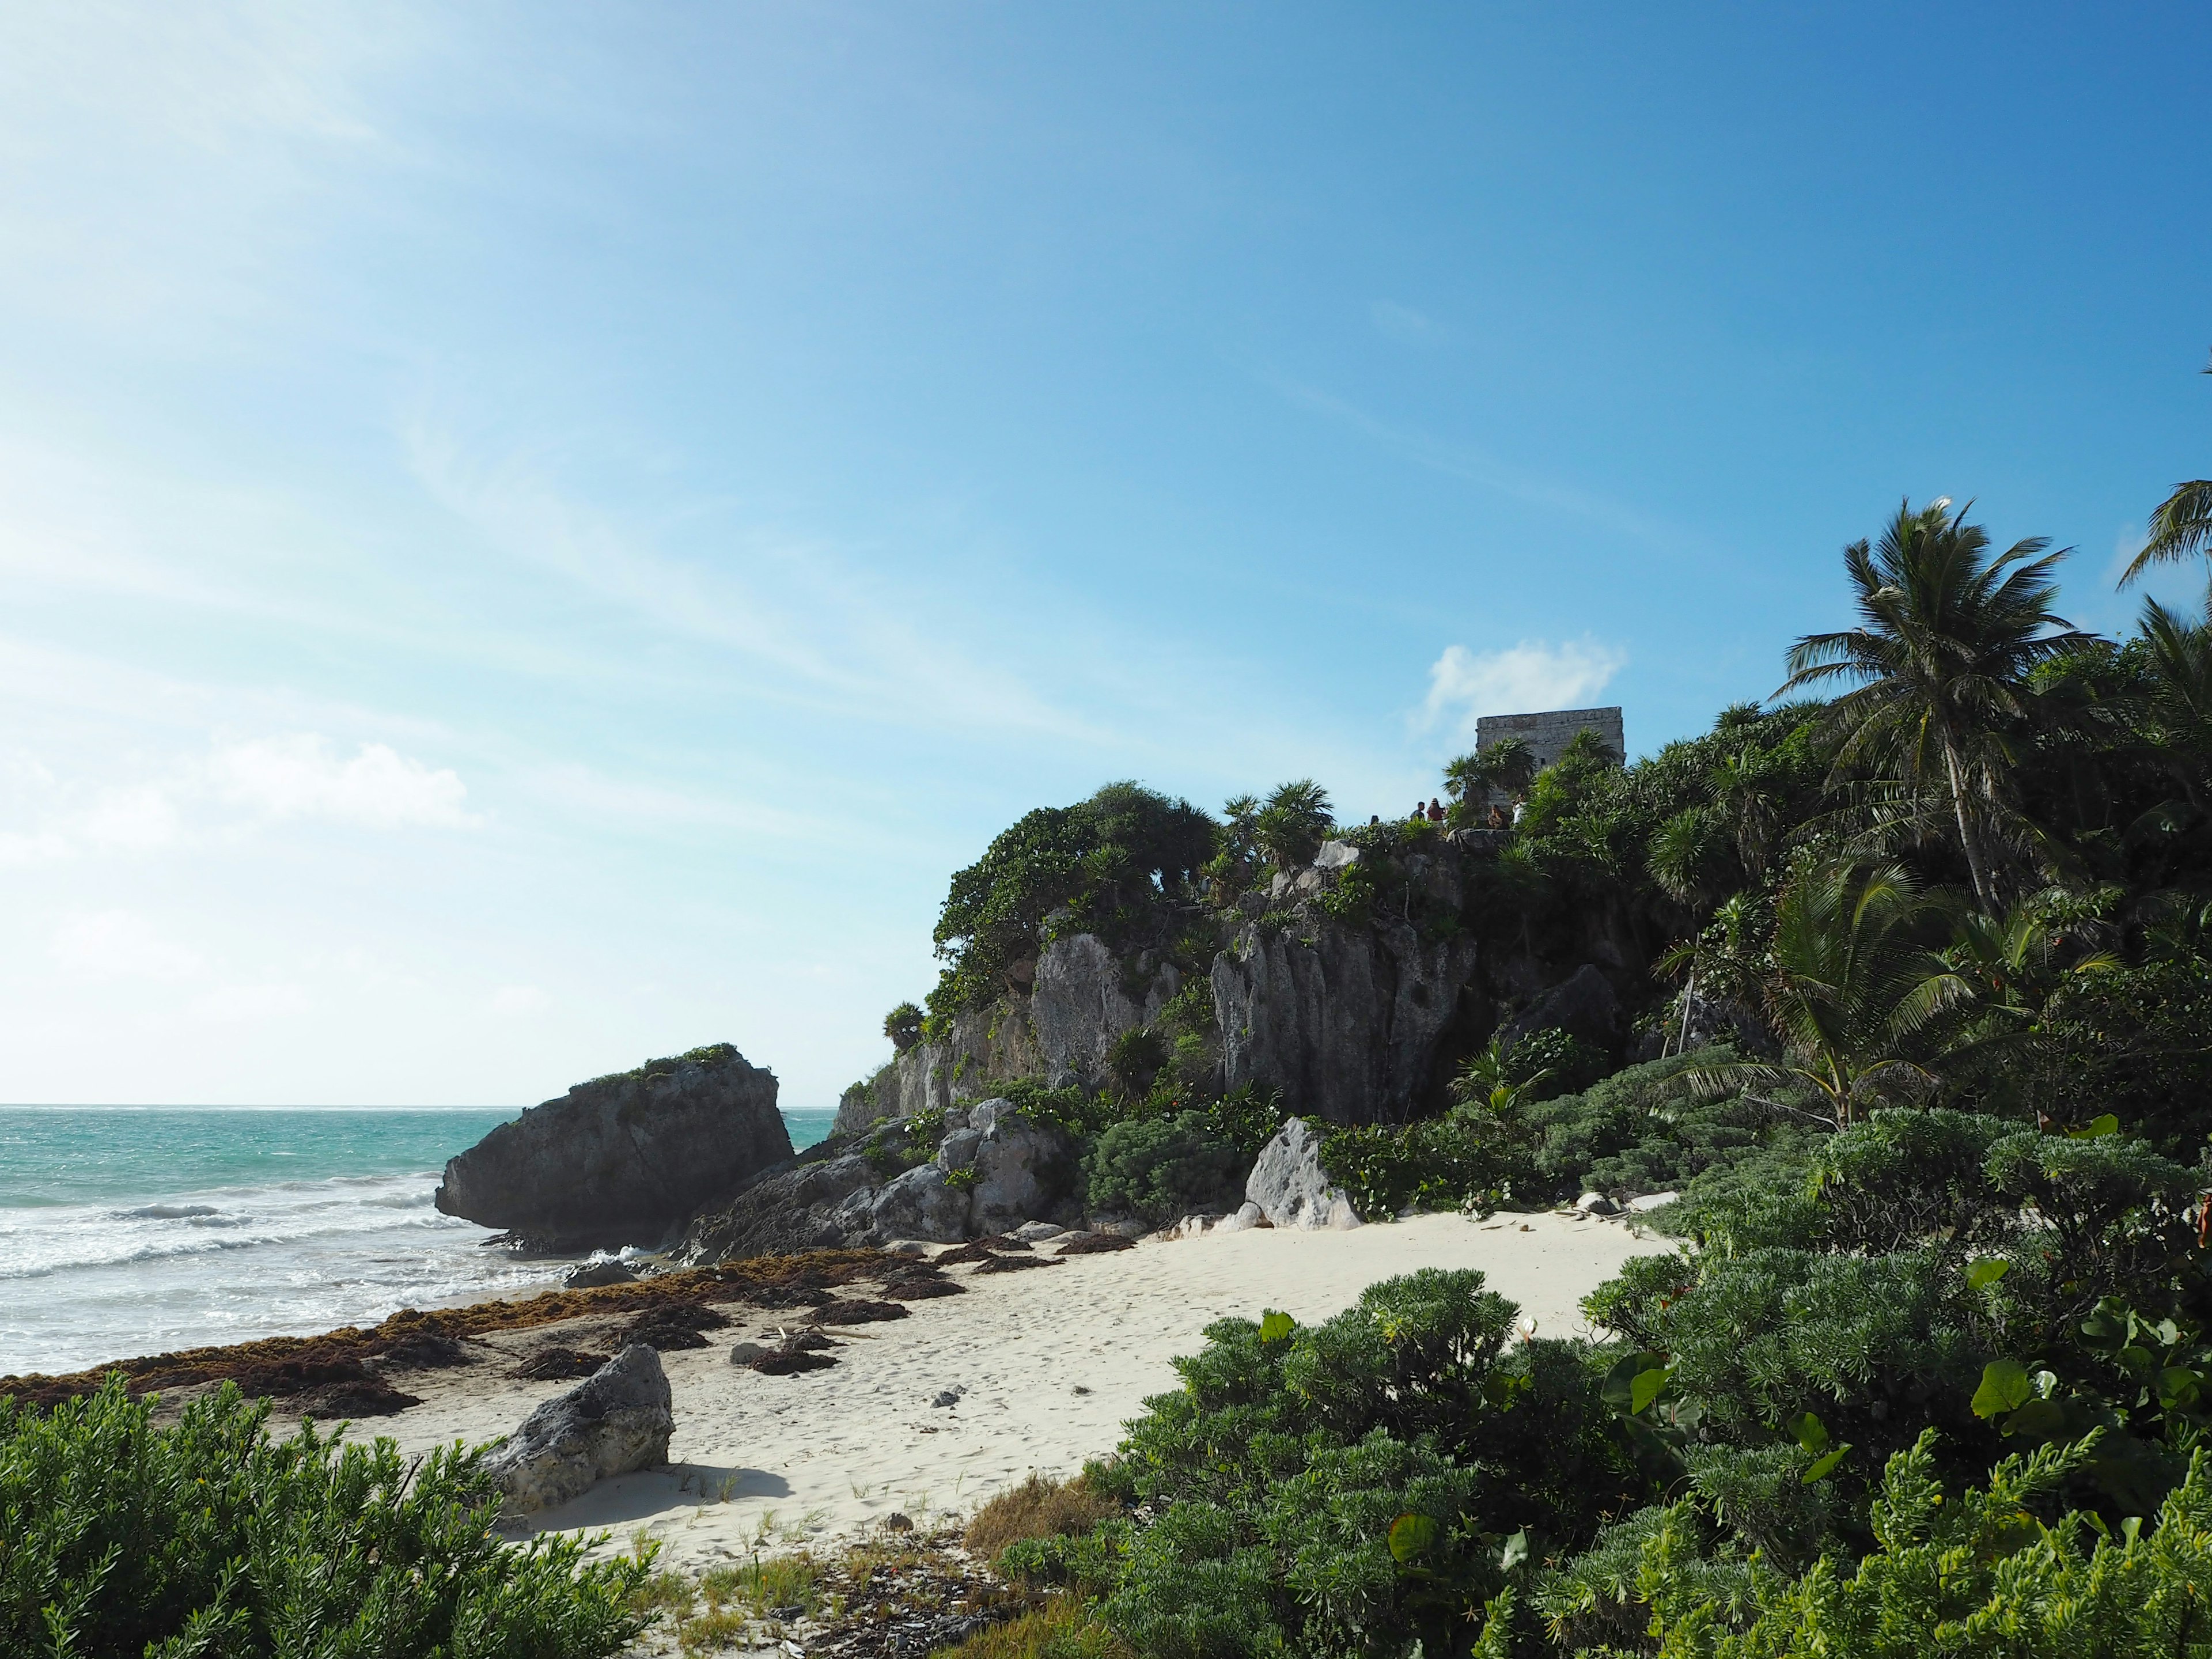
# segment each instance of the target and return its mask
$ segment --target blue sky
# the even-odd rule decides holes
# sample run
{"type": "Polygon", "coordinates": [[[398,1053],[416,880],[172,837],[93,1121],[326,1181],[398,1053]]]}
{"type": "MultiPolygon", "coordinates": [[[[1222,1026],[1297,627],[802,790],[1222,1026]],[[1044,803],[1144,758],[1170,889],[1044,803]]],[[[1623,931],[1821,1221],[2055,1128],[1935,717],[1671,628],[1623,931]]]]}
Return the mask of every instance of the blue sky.
{"type": "Polygon", "coordinates": [[[1205,803],[1310,774],[1359,818],[1425,796],[1477,712],[1618,701],[1641,751],[1774,689],[1788,640],[1844,619],[1838,551],[1908,497],[1972,497],[1994,535],[2075,544],[2064,608],[2085,626],[2124,629],[2137,604],[2110,580],[2165,490],[2211,465],[2212,223],[2203,8],[862,5],[198,6],[18,6],[0,27],[0,1098],[36,1101],[519,1103],[666,1050],[731,1039],[810,1108],[883,1058],[882,1012],[932,982],[928,933],[946,877],[1020,812],[1131,775],[1205,803]]]}

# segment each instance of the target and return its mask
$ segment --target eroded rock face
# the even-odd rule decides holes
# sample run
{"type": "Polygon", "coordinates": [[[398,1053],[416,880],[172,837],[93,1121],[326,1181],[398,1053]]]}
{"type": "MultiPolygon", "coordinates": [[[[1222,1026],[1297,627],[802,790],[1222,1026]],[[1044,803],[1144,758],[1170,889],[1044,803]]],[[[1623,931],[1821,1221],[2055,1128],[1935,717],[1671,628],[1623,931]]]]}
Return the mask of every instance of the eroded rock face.
{"type": "Polygon", "coordinates": [[[673,1426],[671,1391],[659,1355],[651,1346],[633,1343],[574,1389],[538,1406],[484,1465],[503,1491],[507,1512],[521,1516],[558,1507],[580,1496],[600,1480],[665,1463],[673,1426]]]}
{"type": "Polygon", "coordinates": [[[950,1171],[934,1161],[908,1170],[875,1191],[854,1194],[854,1200],[839,1212],[849,1240],[910,1238],[938,1243],[957,1242],[968,1237],[967,1223],[970,1207],[970,1192],[949,1182],[950,1171]]]}
{"type": "Polygon", "coordinates": [[[1498,1035],[1508,1047],[1534,1031],[1559,1028],[1599,1048],[1610,1048],[1616,1042],[1620,1006],[1610,983],[1595,965],[1584,963],[1568,978],[1538,997],[1527,1009],[1501,1027],[1498,1035]]]}
{"type": "Polygon", "coordinates": [[[1274,1228],[1348,1228],[1359,1226],[1362,1221],[1345,1189],[1332,1182],[1320,1163],[1320,1140],[1304,1119],[1291,1118],[1261,1152],[1247,1181],[1246,1201],[1274,1228]]]}
{"type": "MultiPolygon", "coordinates": [[[[1044,1219],[1068,1200],[1076,1172],[1074,1147],[1063,1133],[1020,1117],[1006,1100],[991,1100],[951,1109],[930,1160],[886,1179],[884,1170],[859,1153],[767,1176],[691,1226],[678,1254],[692,1264],[835,1246],[881,1245],[902,1239],[950,1243],[1012,1230],[1024,1222],[1044,1219]]],[[[879,1154],[896,1170],[898,1140],[895,1135],[879,1154]]]]}
{"type": "Polygon", "coordinates": [[[970,1112],[971,1133],[981,1132],[971,1164],[976,1173],[968,1223],[969,1237],[1006,1232],[1028,1220],[1041,1219],[1073,1185],[1074,1149],[1063,1133],[1019,1117],[1005,1100],[978,1103],[970,1112]]]}
{"type": "Polygon", "coordinates": [[[1145,1010],[1122,984],[1122,963],[1100,939],[1087,933],[1054,939],[1039,956],[1028,1014],[1036,1043],[1054,1087],[1099,1075],[1115,1041],[1144,1020],[1145,1010]]]}
{"type": "Polygon", "coordinates": [[[439,1211],[516,1233],[544,1248],[564,1250],[660,1245],[699,1207],[727,1194],[750,1175],[793,1155],[787,1132],[776,1106],[777,1082],[772,1073],[750,1066],[733,1047],[723,1044],[574,1086],[565,1097],[532,1108],[448,1163],[434,1200],[439,1211]]]}
{"type": "Polygon", "coordinates": [[[864,1156],[850,1154],[769,1174],[746,1183],[726,1200],[697,1217],[687,1229],[679,1252],[682,1260],[695,1264],[833,1247],[843,1243],[844,1230],[832,1219],[841,1203],[856,1192],[872,1191],[883,1176],[864,1156]]]}
{"type": "Polygon", "coordinates": [[[1317,915],[1307,936],[1247,924],[1212,965],[1212,980],[1226,1089],[1252,1083],[1277,1089],[1299,1112],[1340,1123],[1401,1122],[1412,1115],[1435,1063],[1439,1040],[1455,1014],[1459,992],[1474,970],[1479,947],[1465,935],[1431,943],[1405,922],[1347,927],[1317,915]]]}

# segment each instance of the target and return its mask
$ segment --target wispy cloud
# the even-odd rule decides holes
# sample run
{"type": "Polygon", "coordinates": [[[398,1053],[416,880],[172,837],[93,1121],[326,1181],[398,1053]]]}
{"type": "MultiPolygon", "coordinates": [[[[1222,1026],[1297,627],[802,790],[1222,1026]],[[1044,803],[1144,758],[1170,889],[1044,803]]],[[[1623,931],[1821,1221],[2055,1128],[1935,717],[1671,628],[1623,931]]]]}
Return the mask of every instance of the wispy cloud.
{"type": "Polygon", "coordinates": [[[1473,738],[1480,715],[1540,711],[1583,706],[1600,693],[1626,661],[1626,653],[1587,637],[1555,645],[1540,641],[1523,641],[1509,648],[1479,654],[1457,643],[1448,647],[1430,669],[1430,688],[1416,724],[1425,731],[1445,726],[1462,739],[1473,738]]]}
{"type": "Polygon", "coordinates": [[[1415,308],[1391,301],[1376,301],[1370,307],[1370,324],[1385,337],[1406,343],[1425,343],[1436,340],[1443,331],[1434,319],[1415,308]]]}
{"type": "Polygon", "coordinates": [[[381,141],[363,83],[378,69],[416,52],[426,39],[422,19],[404,8],[293,7],[278,3],[176,3],[145,8],[87,2],[13,10],[0,63],[0,230],[11,251],[7,285],[18,304],[112,325],[160,325],[162,350],[173,350],[208,319],[243,319],[264,289],[279,248],[303,234],[299,204],[315,199],[331,157],[358,155],[381,141]]]}
{"type": "Polygon", "coordinates": [[[1335,421],[1426,469],[1455,477],[1535,506],[1565,513],[1648,543],[1673,547],[1686,539],[1659,521],[1590,491],[1547,480],[1504,462],[1473,445],[1440,439],[1416,428],[1391,423],[1339,397],[1279,374],[1261,374],[1261,381],[1295,406],[1335,421]]]}
{"type": "MultiPolygon", "coordinates": [[[[716,537],[711,555],[684,558],[661,544],[676,526],[696,542],[701,520],[719,516],[715,503],[672,503],[647,521],[611,512],[566,489],[543,458],[520,452],[488,461],[471,453],[447,429],[414,420],[401,430],[409,466],[433,498],[507,556],[546,568],[659,632],[723,648],[757,670],[756,691],[891,725],[1031,734],[1106,745],[1116,740],[1111,729],[1042,694],[1036,682],[966,647],[977,624],[973,608],[889,587],[882,561],[866,575],[848,568],[831,544],[739,529],[716,537]]],[[[1061,663],[1071,678],[1084,672],[1079,660],[1061,663]]]]}

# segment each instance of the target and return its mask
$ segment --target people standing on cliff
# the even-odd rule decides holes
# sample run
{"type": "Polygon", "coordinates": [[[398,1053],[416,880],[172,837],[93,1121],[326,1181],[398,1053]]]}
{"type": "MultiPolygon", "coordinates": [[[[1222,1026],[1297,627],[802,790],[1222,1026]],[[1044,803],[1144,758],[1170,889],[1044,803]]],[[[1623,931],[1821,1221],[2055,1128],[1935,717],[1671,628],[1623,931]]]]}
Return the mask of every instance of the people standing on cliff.
{"type": "Polygon", "coordinates": [[[1431,823],[1442,823],[1445,819],[1447,814],[1436,798],[1431,798],[1425,810],[1425,816],[1431,823]]]}

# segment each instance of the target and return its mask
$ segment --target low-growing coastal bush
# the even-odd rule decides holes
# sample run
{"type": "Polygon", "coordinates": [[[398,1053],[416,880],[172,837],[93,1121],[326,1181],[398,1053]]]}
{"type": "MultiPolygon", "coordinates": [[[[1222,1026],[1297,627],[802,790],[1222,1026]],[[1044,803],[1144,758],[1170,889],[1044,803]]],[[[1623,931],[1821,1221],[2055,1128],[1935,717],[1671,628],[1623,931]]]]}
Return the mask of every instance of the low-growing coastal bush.
{"type": "Polygon", "coordinates": [[[1238,1197],[1250,1160],[1217,1129],[1209,1115],[1196,1110],[1156,1118],[1126,1120],[1110,1125],[1097,1136],[1082,1161],[1090,1204],[1094,1210],[1129,1212],[1158,1225],[1194,1210],[1231,1204],[1238,1197]]]}
{"type": "Polygon", "coordinates": [[[630,1601],[650,1572],[645,1559],[585,1564],[581,1542],[557,1538],[506,1544],[487,1528],[499,1498],[476,1450],[441,1449],[408,1463],[387,1439],[364,1447],[319,1433],[311,1424],[281,1442],[266,1437],[267,1402],[249,1402],[231,1385],[188,1405],[173,1427],[155,1427],[149,1401],[131,1400],[117,1377],[96,1394],[36,1413],[0,1398],[0,1653],[88,1659],[276,1659],[304,1655],[448,1656],[450,1659],[594,1659],[618,1652],[642,1625],[630,1601]]]}

